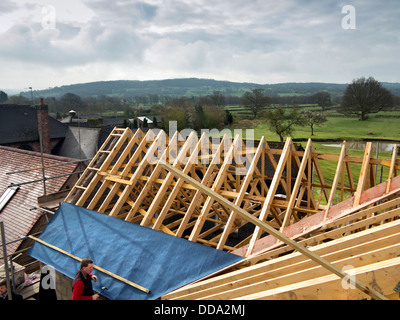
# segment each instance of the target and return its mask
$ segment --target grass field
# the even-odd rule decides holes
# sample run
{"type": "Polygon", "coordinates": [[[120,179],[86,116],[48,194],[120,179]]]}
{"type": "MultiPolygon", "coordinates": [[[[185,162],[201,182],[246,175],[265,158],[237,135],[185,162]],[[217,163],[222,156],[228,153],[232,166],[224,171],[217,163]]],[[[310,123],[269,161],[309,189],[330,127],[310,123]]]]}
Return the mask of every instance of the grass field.
{"type": "MultiPolygon", "coordinates": [[[[291,138],[295,141],[306,141],[310,138],[314,141],[334,141],[353,140],[376,141],[400,141],[400,118],[378,118],[372,117],[368,120],[364,121],[360,121],[356,118],[344,118],[328,117],[327,122],[320,126],[314,128],[314,134],[312,137],[310,128],[306,126],[296,126],[291,138]]],[[[269,125],[264,119],[252,120],[246,119],[235,122],[230,128],[233,129],[254,129],[254,138],[259,139],[263,136],[270,141],[279,141],[279,136],[269,129],[269,125]]]]}
{"type": "MultiPolygon", "coordinates": [[[[358,118],[349,118],[345,117],[336,111],[336,106],[325,112],[328,115],[327,122],[322,125],[314,128],[314,135],[311,136],[311,129],[306,126],[299,126],[295,128],[295,132],[292,135],[292,139],[296,141],[306,140],[311,137],[314,141],[332,141],[355,140],[375,140],[400,141],[400,111],[394,111],[380,112],[377,114],[371,114],[369,119],[365,121],[359,121],[358,118]],[[382,119],[380,116],[386,116],[382,119]]],[[[258,139],[262,136],[265,136],[267,140],[275,141],[279,141],[279,137],[269,130],[269,126],[266,120],[258,119],[254,120],[246,108],[242,106],[227,106],[226,108],[237,118],[232,128],[245,129],[254,129],[255,138],[258,139]]],[[[317,106],[309,106],[305,107],[300,105],[300,113],[307,110],[314,111],[321,111],[321,108],[317,106]]]]}
{"type": "MultiPolygon", "coordinates": [[[[306,140],[310,138],[314,141],[325,141],[330,140],[334,141],[353,140],[381,140],[400,141],[400,119],[392,118],[378,118],[372,117],[365,121],[360,121],[356,118],[344,118],[328,117],[326,123],[314,129],[314,136],[311,136],[310,128],[306,126],[302,127],[296,127],[296,129],[292,136],[292,140],[306,140]]],[[[259,123],[255,128],[255,136],[258,137],[264,136],[274,140],[278,140],[278,136],[270,131],[268,123],[259,123]]]]}
{"type": "MultiPolygon", "coordinates": [[[[339,154],[341,149],[337,147],[324,146],[323,142],[330,141],[337,141],[340,145],[344,140],[383,141],[398,141],[400,145],[400,118],[381,118],[371,115],[369,119],[365,121],[360,121],[356,118],[332,117],[328,117],[326,123],[319,127],[314,128],[314,136],[311,136],[311,132],[309,127],[296,127],[295,132],[291,135],[293,140],[300,143],[304,148],[308,139],[312,139],[314,148],[316,152],[331,154],[339,154]]],[[[268,123],[264,120],[238,120],[230,129],[242,129],[245,138],[245,129],[254,129],[254,137],[257,141],[263,136],[269,141],[279,141],[279,137],[274,133],[270,131],[268,123]]],[[[325,181],[328,185],[332,184],[336,171],[337,163],[333,161],[319,160],[325,181]]],[[[388,177],[388,168],[384,167],[381,172],[381,166],[376,169],[376,182],[385,181],[388,177]]],[[[354,182],[358,181],[361,164],[351,164],[354,182]]],[[[363,157],[365,151],[348,148],[348,155],[356,157],[363,157]]],[[[392,151],[379,151],[379,158],[391,159],[392,151]]],[[[380,115],[391,116],[399,116],[400,112],[381,112],[380,115]]],[[[337,192],[336,201],[340,201],[340,193],[337,192]]],[[[346,176],[345,185],[350,186],[346,176]]],[[[376,150],[373,150],[373,157],[376,157],[376,150]]],[[[344,197],[344,199],[350,196],[348,192],[344,197]]],[[[316,192],[314,197],[319,198],[316,192]]],[[[331,114],[337,114],[334,110],[331,114]]],[[[321,203],[326,202],[322,198],[321,203]]]]}

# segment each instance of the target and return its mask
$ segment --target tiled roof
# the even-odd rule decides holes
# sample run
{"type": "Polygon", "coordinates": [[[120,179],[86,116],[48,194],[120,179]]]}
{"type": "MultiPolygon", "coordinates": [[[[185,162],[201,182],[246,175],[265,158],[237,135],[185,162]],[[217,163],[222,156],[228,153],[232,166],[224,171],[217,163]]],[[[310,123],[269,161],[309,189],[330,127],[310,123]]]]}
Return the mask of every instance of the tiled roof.
{"type": "MultiPolygon", "coordinates": [[[[2,144],[34,141],[38,141],[39,139],[37,123],[37,113],[36,109],[30,106],[20,105],[8,105],[4,104],[0,106],[0,143],[2,144]]],[[[68,126],[49,116],[49,131],[51,139],[63,138],[65,137],[68,126]]]]}
{"type": "MultiPolygon", "coordinates": [[[[16,192],[3,208],[0,213],[0,221],[4,222],[6,238],[7,242],[26,236],[39,218],[38,210],[28,210],[37,204],[37,198],[43,195],[43,182],[38,182],[21,185],[16,192]]],[[[42,169],[8,175],[5,173],[41,167],[41,157],[40,153],[13,148],[0,146],[0,196],[4,193],[11,184],[16,184],[41,179],[42,177],[42,169]]],[[[46,178],[70,173],[76,169],[78,163],[74,163],[45,169],[46,178]]],[[[66,176],[46,181],[46,193],[49,194],[59,191],[70,176],[66,176]]],[[[64,162],[75,160],[75,159],[44,154],[44,165],[46,166],[58,164],[64,162]]],[[[7,246],[8,255],[13,252],[18,248],[20,241],[7,246]]]]}

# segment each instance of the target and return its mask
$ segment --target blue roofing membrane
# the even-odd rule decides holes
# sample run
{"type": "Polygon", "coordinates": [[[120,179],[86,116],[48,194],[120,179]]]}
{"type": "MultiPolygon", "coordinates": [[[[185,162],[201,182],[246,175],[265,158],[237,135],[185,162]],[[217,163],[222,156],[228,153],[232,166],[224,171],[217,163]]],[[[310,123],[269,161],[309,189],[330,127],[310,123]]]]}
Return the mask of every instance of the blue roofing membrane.
{"type": "MultiPolygon", "coordinates": [[[[40,239],[80,258],[89,258],[93,260],[94,264],[121,277],[148,289],[149,293],[144,292],[96,269],[92,272],[97,275],[99,279],[98,283],[93,283],[94,289],[98,292],[103,285],[109,289],[101,293],[109,299],[118,300],[147,300],[156,299],[167,293],[219,270],[243,259],[242,257],[212,248],[129,222],[64,202],[56,212],[40,236],[40,239]]],[[[34,243],[28,254],[34,258],[52,267],[72,279],[79,268],[79,261],[67,255],[38,242],[34,243]]]]}

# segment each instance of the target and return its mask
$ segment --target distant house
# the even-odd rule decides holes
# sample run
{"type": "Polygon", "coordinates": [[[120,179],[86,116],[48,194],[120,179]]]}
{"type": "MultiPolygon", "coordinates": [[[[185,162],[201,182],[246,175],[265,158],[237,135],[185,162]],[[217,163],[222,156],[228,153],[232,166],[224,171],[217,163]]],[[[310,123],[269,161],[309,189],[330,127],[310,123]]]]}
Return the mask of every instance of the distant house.
{"type": "MultiPolygon", "coordinates": [[[[34,107],[27,105],[0,105],[0,145],[7,146],[30,151],[40,152],[40,141],[39,132],[43,132],[42,137],[43,152],[60,156],[81,159],[89,159],[93,157],[102,143],[100,131],[104,129],[90,124],[89,118],[84,118],[82,123],[75,121],[71,121],[71,117],[61,122],[49,115],[47,105],[42,104],[34,107]]],[[[91,115],[96,121],[103,122],[102,118],[96,118],[96,115],[91,115]]],[[[107,136],[111,129],[104,128],[107,136]]]]}
{"type": "Polygon", "coordinates": [[[62,119],[61,122],[66,124],[73,123],[77,123],[81,124],[85,126],[87,122],[90,125],[99,125],[103,124],[103,120],[104,120],[102,116],[98,114],[77,114],[77,112],[73,110],[69,111],[69,115],[62,119]]]}
{"type": "Polygon", "coordinates": [[[137,125],[138,128],[150,127],[149,128],[153,127],[153,121],[149,118],[145,116],[139,116],[141,117],[136,117],[137,125]]]}
{"type": "Polygon", "coordinates": [[[148,117],[144,116],[140,116],[130,120],[131,122],[136,121],[137,125],[137,128],[146,128],[146,127],[150,128],[154,128],[158,127],[159,121],[158,117],[156,116],[151,119],[148,117]],[[155,120],[156,122],[153,121],[155,120]]]}
{"type": "Polygon", "coordinates": [[[53,149],[63,141],[67,133],[68,127],[57,120],[48,115],[48,109],[47,105],[40,105],[33,107],[26,105],[18,105],[4,104],[0,106],[0,145],[18,148],[21,149],[40,152],[40,140],[39,131],[42,135],[43,153],[51,153],[53,149]]]}
{"type": "Polygon", "coordinates": [[[99,147],[99,143],[100,135],[101,128],[94,127],[74,126],[68,126],[66,136],[63,142],[55,151],[56,154],[60,156],[69,157],[80,159],[91,159],[97,152],[99,147]]]}

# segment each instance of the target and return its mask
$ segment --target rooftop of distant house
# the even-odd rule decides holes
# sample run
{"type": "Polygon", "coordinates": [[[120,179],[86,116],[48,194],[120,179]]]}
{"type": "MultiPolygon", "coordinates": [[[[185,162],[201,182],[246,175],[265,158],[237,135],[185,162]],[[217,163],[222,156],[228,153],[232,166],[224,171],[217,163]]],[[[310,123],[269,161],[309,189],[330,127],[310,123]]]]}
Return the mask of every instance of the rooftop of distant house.
{"type": "MultiPolygon", "coordinates": [[[[21,143],[39,140],[38,125],[37,112],[36,108],[28,105],[0,104],[0,144],[17,143],[21,143]]],[[[49,125],[50,139],[64,138],[69,127],[50,116],[49,117],[49,125]]]]}

